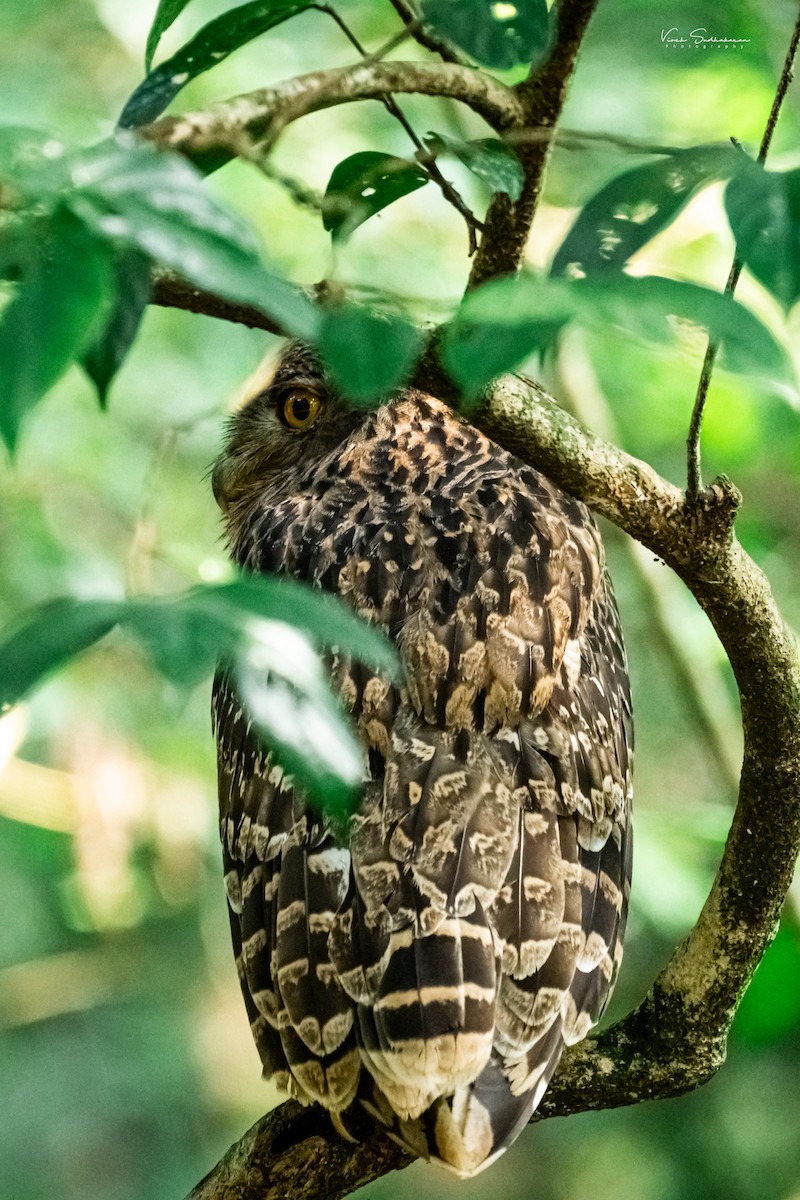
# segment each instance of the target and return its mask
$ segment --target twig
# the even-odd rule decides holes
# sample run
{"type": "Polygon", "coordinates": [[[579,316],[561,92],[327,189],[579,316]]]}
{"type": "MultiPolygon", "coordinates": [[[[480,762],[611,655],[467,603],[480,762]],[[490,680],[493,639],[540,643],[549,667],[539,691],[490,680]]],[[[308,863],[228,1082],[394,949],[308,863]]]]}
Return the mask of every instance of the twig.
{"type": "Polygon", "coordinates": [[[375,51],[367,55],[364,60],[365,64],[370,65],[381,61],[393,50],[413,36],[414,31],[414,27],[409,25],[389,38],[375,51]]]}
{"type": "Polygon", "coordinates": [[[418,44],[436,54],[445,62],[463,65],[464,60],[447,42],[439,38],[429,30],[420,24],[418,17],[406,0],[390,0],[390,2],[408,29],[414,39],[418,44]]]}
{"type": "MultiPolygon", "coordinates": [[[[463,217],[467,226],[469,241],[469,257],[477,250],[476,231],[482,231],[484,227],[465,203],[459,192],[443,175],[433,159],[429,155],[427,161],[420,157],[420,152],[425,155],[425,147],[398,104],[391,95],[384,95],[381,99],[388,112],[399,122],[418,151],[417,159],[430,178],[440,189],[445,198],[463,217]]],[[[333,18],[363,60],[368,61],[368,53],[340,15],[326,5],[319,4],[314,6],[319,11],[327,13],[333,18]]]]}
{"type": "MultiPolygon", "coordinates": [[[[719,348],[719,342],[709,339],[705,354],[691,418],[687,442],[687,497],[696,502],[702,487],[700,438],[703,415],[709,387],[719,348]]],[[[793,68],[800,38],[800,15],[799,11],[761,143],[757,161],[762,166],[765,162],[786,93],[793,76],[793,68]]],[[[733,295],[743,268],[743,262],[737,253],[734,257],[723,292],[728,295],[733,295]]]]}
{"type": "Polygon", "coordinates": [[[589,145],[600,143],[607,144],[623,151],[646,155],[665,156],[673,155],[686,148],[616,134],[611,132],[568,129],[554,129],[548,125],[509,130],[504,135],[504,140],[511,146],[521,146],[530,143],[551,143],[561,149],[572,150],[582,149],[589,145]]]}
{"type": "Polygon", "coordinates": [[[486,230],[473,263],[467,289],[472,289],[492,278],[516,271],[522,262],[528,237],[538,202],[555,127],[560,116],[582,41],[597,0],[564,0],[559,9],[558,39],[549,59],[513,90],[524,107],[525,117],[514,129],[533,126],[549,131],[550,136],[528,144],[520,143],[519,155],[523,168],[523,188],[519,200],[513,202],[504,194],[494,196],[486,217],[486,230]]]}
{"type": "Polygon", "coordinates": [[[278,335],[285,333],[274,320],[257,307],[228,301],[211,292],[196,287],[180,277],[168,272],[159,271],[154,274],[151,297],[151,303],[159,306],[176,308],[193,313],[217,318],[278,335]]]}

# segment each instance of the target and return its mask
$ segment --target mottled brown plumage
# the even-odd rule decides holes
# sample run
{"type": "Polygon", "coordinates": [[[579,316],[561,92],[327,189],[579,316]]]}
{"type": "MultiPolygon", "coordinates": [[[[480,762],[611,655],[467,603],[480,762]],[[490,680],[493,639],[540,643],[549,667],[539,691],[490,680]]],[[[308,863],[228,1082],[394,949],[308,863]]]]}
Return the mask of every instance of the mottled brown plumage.
{"type": "Polygon", "coordinates": [[[598,532],[585,507],[497,446],[432,397],[409,388],[375,411],[355,411],[342,403],[307,348],[293,345],[271,379],[236,416],[213,478],[233,556],[246,570],[284,572],[338,594],[396,640],[407,674],[401,688],[347,657],[331,658],[331,679],[350,710],[365,750],[364,798],[342,841],[257,744],[239,700],[224,677],[215,686],[221,826],[233,940],[244,998],[265,1071],[293,1094],[339,1113],[357,1098],[411,1148],[469,1176],[509,1145],[537,1106],[565,1044],[580,1040],[599,1017],[620,963],[630,875],[631,712],[623,646],[598,532]]]}

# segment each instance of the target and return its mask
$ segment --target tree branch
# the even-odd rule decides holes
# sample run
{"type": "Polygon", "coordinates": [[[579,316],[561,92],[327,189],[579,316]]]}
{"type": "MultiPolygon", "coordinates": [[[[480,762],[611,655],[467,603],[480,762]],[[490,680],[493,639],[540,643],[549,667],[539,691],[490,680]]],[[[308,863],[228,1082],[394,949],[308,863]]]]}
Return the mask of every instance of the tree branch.
{"type": "Polygon", "coordinates": [[[536,465],[655,552],[681,576],[710,619],[733,666],[741,698],[745,746],[738,805],[715,882],[697,923],[636,1011],[598,1037],[568,1050],[541,1106],[539,1117],[630,1103],[638,1099],[679,1094],[705,1081],[724,1060],[726,1039],[739,1000],[775,931],[800,847],[800,733],[796,716],[800,702],[800,666],[794,637],[784,624],[765,578],[730,533],[738,497],[731,484],[722,479],[705,492],[697,508],[648,467],[588,434],[537,389],[506,382],[496,387],[482,423],[488,434],[536,465]]]}
{"type": "MultiPolygon", "coordinates": [[[[722,478],[691,502],[653,469],[587,432],[536,385],[508,378],[495,385],[475,422],[497,441],[600,512],[670,565],[683,579],[709,617],[731,661],[740,692],[744,734],[744,753],[737,809],[716,879],[697,924],[634,1012],[598,1036],[568,1049],[534,1119],[632,1103],[644,1098],[679,1094],[707,1080],[724,1060],[728,1033],[739,999],[775,931],[800,844],[800,668],[794,639],[782,622],[764,576],[740,548],[732,532],[740,495],[722,478]]],[[[142,132],[153,141],[197,160],[224,159],[255,143],[272,144],[284,126],[303,115],[344,102],[407,92],[449,97],[468,104],[498,131],[518,133],[533,123],[551,133],[522,150],[526,184],[520,202],[494,201],[472,282],[515,268],[522,259],[552,136],[594,0],[564,0],[559,45],[543,71],[512,91],[478,70],[454,64],[376,63],[313,73],[187,116],[160,120],[142,132]]],[[[409,1157],[361,1114],[348,1114],[346,1126],[362,1139],[355,1145],[338,1137],[323,1112],[289,1102],[258,1122],[192,1193],[192,1200],[277,1200],[288,1195],[336,1200],[378,1176],[408,1163],[409,1157]]],[[[255,309],[230,304],[170,276],[156,278],[153,300],[279,332],[255,309]]],[[[429,389],[453,399],[432,368],[426,381],[429,389]]]]}
{"type": "MultiPolygon", "coordinates": [[[[681,1094],[707,1080],[724,1061],[727,1037],[739,999],[774,934],[800,846],[800,667],[795,639],[783,622],[764,576],[736,542],[731,529],[740,497],[732,485],[721,478],[694,504],[647,465],[588,432],[536,385],[513,378],[497,382],[476,422],[494,440],[533,465],[652,550],[681,576],[712,622],[732,664],[740,692],[744,732],[744,755],[737,808],[717,875],[698,922],[635,1011],[603,1033],[567,1049],[533,1120],[681,1094]]],[[[242,1200],[314,1195],[333,1200],[408,1160],[380,1131],[361,1125],[358,1147],[340,1140],[319,1110],[304,1110],[291,1101],[260,1121],[192,1194],[192,1200],[242,1200]]]]}
{"type": "Polygon", "coordinates": [[[259,1120],[192,1191],[186,1200],[338,1200],[378,1177],[411,1164],[414,1158],[370,1123],[361,1113],[353,1113],[354,1121],[347,1122],[363,1140],[348,1142],[334,1131],[327,1114],[317,1107],[307,1108],[294,1101],[287,1101],[259,1120]]]}
{"type": "Polygon", "coordinates": [[[275,321],[259,308],[225,300],[216,294],[196,287],[184,279],[170,272],[156,270],[153,275],[150,303],[163,307],[172,307],[200,315],[204,315],[260,329],[270,333],[284,336],[284,332],[275,321]]]}
{"type": "Polygon", "coordinates": [[[534,141],[518,143],[517,149],[523,168],[523,189],[519,200],[513,203],[506,194],[499,193],[494,196],[486,217],[486,229],[473,265],[468,285],[471,289],[492,278],[516,271],[522,262],[528,237],[540,196],[554,132],[565,101],[568,87],[584,35],[597,0],[564,0],[559,9],[558,39],[552,53],[541,69],[534,70],[514,91],[524,109],[524,126],[537,126],[537,133],[545,133],[534,141]]]}
{"type": "Polygon", "coordinates": [[[413,93],[450,98],[465,103],[499,131],[524,123],[524,109],[514,91],[478,69],[447,63],[375,62],[307,74],[219,103],[204,111],[163,118],[137,131],[160,147],[181,153],[191,160],[218,166],[238,154],[243,144],[263,143],[271,146],[285,127],[302,116],[351,101],[373,99],[382,101],[387,93],[413,93]]]}
{"type": "MultiPolygon", "coordinates": [[[[732,735],[739,727],[738,706],[728,692],[718,663],[706,655],[698,655],[694,646],[686,642],[682,629],[675,621],[675,590],[681,591],[680,584],[664,571],[663,564],[634,539],[621,536],[617,526],[612,526],[621,549],[626,555],[640,586],[647,623],[661,645],[683,697],[689,720],[703,736],[708,752],[716,764],[726,800],[737,796],[740,768],[738,738],[732,735]]],[[[575,327],[562,344],[558,356],[558,390],[563,402],[577,419],[607,441],[620,444],[620,432],[609,402],[602,390],[590,358],[583,332],[575,327]]]]}

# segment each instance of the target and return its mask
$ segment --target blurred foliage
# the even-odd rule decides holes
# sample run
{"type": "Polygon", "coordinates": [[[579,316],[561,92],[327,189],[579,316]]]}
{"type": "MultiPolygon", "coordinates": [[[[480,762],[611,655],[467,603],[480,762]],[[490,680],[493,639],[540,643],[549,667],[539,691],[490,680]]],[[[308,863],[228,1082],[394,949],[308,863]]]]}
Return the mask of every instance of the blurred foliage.
{"type": "MultiPolygon", "coordinates": [[[[261,1081],[230,953],[215,826],[214,768],[206,682],[187,694],[153,674],[131,646],[112,634],[0,723],[0,1132],[0,1200],[139,1200],[182,1196],[277,1095],[261,1081]]],[[[206,473],[222,442],[222,416],[275,338],[189,314],[148,309],[102,413],[78,368],[71,368],[26,421],[13,466],[0,467],[0,626],[56,596],[165,594],[229,578],[206,473]]],[[[421,1164],[369,1186],[363,1194],[401,1200],[422,1186],[444,1197],[633,1200],[796,1200],[800,1192],[800,930],[793,906],[740,1009],[726,1066],[707,1087],[677,1100],[542,1124],[528,1131],[488,1174],[459,1185],[421,1164]]],[[[610,1020],[635,1003],[696,918],[717,863],[734,794],[729,762],[739,752],[734,687],[711,629],[664,566],[638,561],[610,536],[609,553],[629,645],[637,718],[637,845],[629,945],[610,1020]],[[706,713],[675,667],[682,652],[701,678],[706,713]]],[[[752,152],[761,137],[796,5],[695,1],[602,0],[589,31],[563,125],[682,149],[738,137],[752,152]],[[670,46],[660,34],[668,27],[750,39],[734,50],[670,46]]],[[[279,144],[273,181],[236,162],[209,179],[208,194],[244,215],[259,231],[269,262],[303,284],[327,275],[368,297],[377,289],[399,294],[418,320],[440,319],[456,306],[468,270],[466,227],[435,187],[419,188],[333,245],[317,213],[297,205],[278,174],[322,195],[337,163],[377,146],[388,156],[414,158],[407,136],[377,102],[318,113],[290,127],[279,144]]],[[[112,0],[30,0],[3,11],[1,121],[38,128],[69,145],[104,139],[139,81],[154,5],[112,0]]],[[[739,536],[770,577],[787,619],[800,627],[800,421],[785,392],[769,383],[720,372],[712,383],[703,441],[706,474],[725,470],[744,492],[739,536]]],[[[694,346],[655,350],[630,335],[587,328],[582,342],[598,423],[610,414],[626,448],[678,482],[700,358],[694,346]]],[[[352,47],[325,13],[308,10],[190,80],[172,107],[191,108],[305,71],[352,62],[352,47]]],[[[630,271],[721,287],[733,252],[720,183],[689,197],[674,223],[632,254],[630,271]]],[[[601,141],[557,149],[530,250],[530,267],[546,270],[586,201],[623,172],[652,161],[622,145],[601,141]]],[[[434,126],[446,146],[485,138],[483,123],[447,102],[404,96],[402,108],[421,135],[434,126]]],[[[162,1],[161,62],[229,6],[221,0],[162,1]]],[[[362,44],[377,47],[397,28],[388,0],[340,0],[362,44]]],[[[799,167],[800,118],[796,100],[785,107],[769,163],[772,171],[799,167]]],[[[747,271],[737,295],[780,337],[782,308],[747,271]]],[[[480,215],[489,191],[457,155],[445,172],[480,215]]],[[[558,358],[545,357],[544,379],[576,371],[582,359],[568,337],[558,358]]],[[[789,350],[800,344],[797,307],[789,316],[789,350]]],[[[409,354],[405,324],[397,320],[397,358],[409,354]]],[[[327,331],[334,348],[351,328],[341,320],[327,331]]],[[[792,276],[777,287],[787,299],[797,286],[792,276]]]]}

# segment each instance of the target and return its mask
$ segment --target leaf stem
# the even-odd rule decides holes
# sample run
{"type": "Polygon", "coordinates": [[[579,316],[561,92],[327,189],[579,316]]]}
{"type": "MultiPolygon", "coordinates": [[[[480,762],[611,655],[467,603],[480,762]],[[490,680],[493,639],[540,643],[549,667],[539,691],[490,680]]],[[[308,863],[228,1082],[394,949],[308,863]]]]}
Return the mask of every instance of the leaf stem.
{"type": "MultiPolygon", "coordinates": [[[[417,151],[417,159],[430,178],[440,189],[444,197],[459,213],[464,219],[467,226],[469,239],[469,257],[473,255],[477,248],[477,231],[482,231],[484,227],[466,204],[458,191],[443,175],[433,159],[420,157],[426,154],[426,148],[393,96],[386,94],[381,99],[388,112],[398,121],[414,145],[417,151]]],[[[368,53],[338,13],[326,4],[314,4],[314,8],[331,16],[363,60],[368,61],[368,53]]],[[[405,33],[411,32],[410,26],[406,27],[405,33]]]]}
{"type": "Polygon", "coordinates": [[[418,18],[411,5],[405,0],[389,0],[393,7],[413,38],[418,44],[436,54],[445,62],[464,65],[465,60],[445,41],[437,37],[421,25],[418,18]]]}
{"type": "MultiPolygon", "coordinates": [[[[687,441],[687,499],[695,504],[702,489],[700,439],[703,415],[712,374],[719,350],[719,342],[709,339],[705,354],[692,413],[687,441]]],[[[800,8],[796,21],[759,150],[757,162],[763,166],[768,153],[784,99],[793,75],[794,64],[800,38],[800,8]]],[[[725,294],[733,295],[743,268],[743,263],[737,252],[733,259],[724,290],[725,294]]]]}

